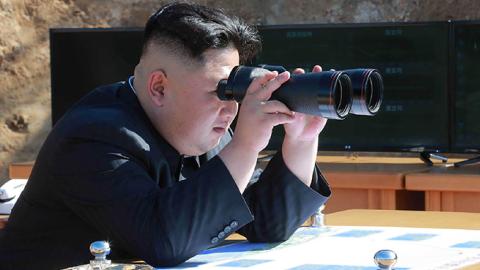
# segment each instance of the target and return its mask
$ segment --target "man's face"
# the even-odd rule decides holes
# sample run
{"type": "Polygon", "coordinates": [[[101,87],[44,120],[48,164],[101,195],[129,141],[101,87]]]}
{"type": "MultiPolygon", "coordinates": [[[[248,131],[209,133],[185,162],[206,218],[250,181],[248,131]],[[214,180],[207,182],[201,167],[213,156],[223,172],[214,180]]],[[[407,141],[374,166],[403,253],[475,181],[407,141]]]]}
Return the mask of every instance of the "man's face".
{"type": "Polygon", "coordinates": [[[205,153],[217,145],[237,114],[238,104],[233,101],[223,101],[218,98],[216,91],[217,84],[222,79],[227,79],[232,69],[239,64],[238,50],[231,48],[224,49],[210,49],[204,52],[204,61],[200,64],[195,64],[191,66],[185,66],[181,69],[168,74],[168,90],[165,95],[164,112],[168,113],[170,120],[167,133],[172,138],[166,138],[180,153],[188,155],[197,155],[205,153]]]}

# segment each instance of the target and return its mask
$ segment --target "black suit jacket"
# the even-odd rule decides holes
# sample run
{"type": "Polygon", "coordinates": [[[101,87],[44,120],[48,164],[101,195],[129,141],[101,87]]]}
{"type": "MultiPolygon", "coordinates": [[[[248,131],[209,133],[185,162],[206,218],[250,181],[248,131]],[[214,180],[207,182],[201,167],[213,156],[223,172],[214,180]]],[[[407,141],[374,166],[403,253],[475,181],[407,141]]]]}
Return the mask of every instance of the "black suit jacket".
{"type": "MultiPolygon", "coordinates": [[[[179,264],[203,250],[213,246],[235,231],[244,235],[251,241],[281,241],[286,239],[330,196],[330,191],[321,174],[317,171],[311,188],[307,187],[286,168],[280,152],[273,158],[257,182],[249,186],[242,196],[229,172],[220,158],[214,155],[220,149],[214,149],[198,170],[185,180],[178,181],[183,157],[162,138],[152,126],[133,92],[124,81],[94,90],[73,107],[55,126],[41,149],[26,187],[13,210],[6,228],[0,237],[0,268],[5,269],[53,269],[88,263],[92,257],[89,252],[89,243],[99,240],[110,240],[112,250],[111,259],[130,257],[139,258],[154,266],[169,266],[179,264]]],[[[229,142],[227,137],[222,144],[229,142]]]]}

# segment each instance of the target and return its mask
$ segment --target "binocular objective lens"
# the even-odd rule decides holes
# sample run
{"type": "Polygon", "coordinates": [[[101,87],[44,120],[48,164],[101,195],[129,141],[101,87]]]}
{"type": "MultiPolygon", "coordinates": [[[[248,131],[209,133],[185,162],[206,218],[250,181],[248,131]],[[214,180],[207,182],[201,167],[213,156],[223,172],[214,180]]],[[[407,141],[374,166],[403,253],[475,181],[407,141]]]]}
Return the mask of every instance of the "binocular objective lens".
{"type": "Polygon", "coordinates": [[[350,111],[351,106],[352,102],[351,87],[350,79],[344,74],[339,76],[338,80],[336,80],[333,91],[334,91],[335,109],[338,115],[343,118],[343,117],[347,116],[350,111]]]}
{"type": "Polygon", "coordinates": [[[382,98],[383,88],[383,83],[381,78],[379,74],[375,72],[374,71],[369,77],[367,81],[366,90],[366,100],[368,108],[368,109],[371,113],[375,113],[379,110],[382,98]]]}

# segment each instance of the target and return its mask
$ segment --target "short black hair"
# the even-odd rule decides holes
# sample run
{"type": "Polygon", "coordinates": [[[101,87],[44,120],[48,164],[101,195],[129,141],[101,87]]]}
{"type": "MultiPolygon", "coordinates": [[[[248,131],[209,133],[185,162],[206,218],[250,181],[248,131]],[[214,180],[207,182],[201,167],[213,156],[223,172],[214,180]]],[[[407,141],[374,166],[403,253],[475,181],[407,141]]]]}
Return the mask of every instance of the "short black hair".
{"type": "Polygon", "coordinates": [[[143,50],[145,51],[151,42],[158,44],[166,45],[173,50],[185,53],[193,59],[201,60],[203,52],[208,49],[225,48],[232,44],[238,50],[240,58],[240,63],[246,63],[254,57],[259,51],[261,47],[261,41],[257,29],[247,24],[237,17],[233,16],[227,16],[222,10],[195,4],[173,2],[162,7],[158,11],[151,15],[146,24],[144,33],[143,50]]]}

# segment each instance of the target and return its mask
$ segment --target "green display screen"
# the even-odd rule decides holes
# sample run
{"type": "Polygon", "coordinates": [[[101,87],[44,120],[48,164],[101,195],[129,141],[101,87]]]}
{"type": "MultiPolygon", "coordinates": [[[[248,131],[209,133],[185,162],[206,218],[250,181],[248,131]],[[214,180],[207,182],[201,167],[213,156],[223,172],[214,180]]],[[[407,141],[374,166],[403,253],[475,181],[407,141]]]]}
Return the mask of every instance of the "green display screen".
{"type": "MultiPolygon", "coordinates": [[[[398,24],[340,25],[303,25],[275,26],[264,26],[259,28],[263,41],[263,50],[256,60],[256,64],[264,64],[281,65],[291,70],[299,66],[308,71],[316,64],[320,64],[324,70],[334,69],[339,70],[355,68],[376,68],[384,77],[384,99],[379,113],[374,117],[350,115],[343,121],[330,120],[319,138],[319,150],[412,151],[434,150],[448,151],[448,125],[449,121],[448,106],[448,23],[410,24],[398,24]]],[[[275,149],[281,143],[283,132],[282,128],[277,128],[268,148],[275,149]]]]}

